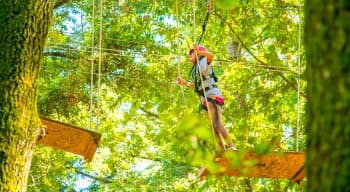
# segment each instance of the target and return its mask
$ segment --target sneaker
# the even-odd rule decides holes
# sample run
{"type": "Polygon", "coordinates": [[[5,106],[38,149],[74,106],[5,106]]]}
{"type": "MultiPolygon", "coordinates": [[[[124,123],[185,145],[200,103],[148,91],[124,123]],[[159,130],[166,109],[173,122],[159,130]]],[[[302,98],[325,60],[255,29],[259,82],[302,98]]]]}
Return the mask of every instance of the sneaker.
{"type": "Polygon", "coordinates": [[[235,146],[231,146],[227,148],[226,151],[230,150],[233,151],[237,151],[238,150],[235,146]]]}

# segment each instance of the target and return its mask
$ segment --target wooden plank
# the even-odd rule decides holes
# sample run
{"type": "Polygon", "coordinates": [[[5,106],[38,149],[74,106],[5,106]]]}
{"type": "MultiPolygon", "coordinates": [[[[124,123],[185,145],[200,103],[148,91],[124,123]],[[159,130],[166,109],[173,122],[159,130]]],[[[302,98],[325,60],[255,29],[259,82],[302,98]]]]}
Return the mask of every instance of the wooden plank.
{"type": "Polygon", "coordinates": [[[42,124],[46,126],[46,133],[44,137],[38,139],[37,143],[41,144],[76,154],[83,156],[86,161],[92,161],[93,157],[99,143],[101,136],[100,134],[95,132],[78,127],[42,117],[41,120],[42,124]]]}
{"type": "Polygon", "coordinates": [[[267,155],[258,155],[253,152],[242,153],[236,152],[230,152],[234,154],[228,155],[224,155],[220,157],[215,158],[215,162],[219,165],[220,169],[216,172],[210,173],[208,169],[204,168],[201,169],[199,175],[202,179],[209,174],[213,175],[222,176],[222,175],[229,176],[253,177],[262,178],[290,179],[298,183],[305,177],[304,166],[305,160],[304,153],[298,152],[285,152],[281,153],[277,152],[267,155]],[[239,165],[234,165],[234,162],[239,162],[239,165]]]}

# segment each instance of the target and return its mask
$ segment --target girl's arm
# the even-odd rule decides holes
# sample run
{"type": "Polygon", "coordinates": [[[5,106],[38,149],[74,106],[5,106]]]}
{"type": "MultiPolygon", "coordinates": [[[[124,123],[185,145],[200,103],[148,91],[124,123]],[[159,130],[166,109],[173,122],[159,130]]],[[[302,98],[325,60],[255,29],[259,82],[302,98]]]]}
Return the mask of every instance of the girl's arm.
{"type": "Polygon", "coordinates": [[[184,86],[194,89],[194,83],[189,82],[184,79],[180,77],[177,77],[176,82],[181,85],[184,86]]]}

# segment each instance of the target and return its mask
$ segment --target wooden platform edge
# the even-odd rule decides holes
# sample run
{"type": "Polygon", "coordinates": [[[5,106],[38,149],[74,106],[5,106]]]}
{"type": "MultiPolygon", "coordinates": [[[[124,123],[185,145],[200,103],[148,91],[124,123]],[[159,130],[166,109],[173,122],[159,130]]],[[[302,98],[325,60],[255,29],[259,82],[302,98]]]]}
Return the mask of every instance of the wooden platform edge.
{"type": "Polygon", "coordinates": [[[202,167],[199,171],[198,176],[200,180],[204,180],[208,175],[219,176],[226,176],[249,177],[253,177],[278,179],[288,179],[295,182],[299,184],[305,176],[305,172],[304,168],[305,164],[305,158],[303,152],[286,151],[284,152],[275,152],[271,154],[263,155],[258,155],[252,152],[243,153],[245,154],[242,161],[249,160],[258,160],[257,164],[249,168],[249,172],[243,173],[243,175],[241,171],[242,167],[231,168],[229,164],[229,160],[221,156],[215,158],[215,162],[220,166],[221,171],[215,173],[211,173],[206,167],[202,167]],[[292,167],[294,168],[292,173],[288,170],[290,176],[287,176],[286,173],[279,173],[275,171],[269,171],[263,170],[269,167],[281,168],[278,163],[282,162],[289,165],[288,169],[292,167]],[[292,160],[296,161],[290,164],[288,161],[292,161],[292,160]],[[287,159],[287,157],[292,157],[292,159],[287,159]],[[268,157],[271,160],[267,160],[268,157]],[[276,161],[270,161],[274,159],[276,161]],[[282,156],[279,154],[283,154],[282,156]]]}
{"type": "Polygon", "coordinates": [[[296,183],[300,184],[301,180],[305,177],[305,173],[304,168],[305,170],[305,164],[303,164],[295,174],[292,178],[289,179],[293,181],[296,183]]]}
{"type": "Polygon", "coordinates": [[[58,121],[43,117],[40,117],[42,123],[46,128],[46,133],[43,137],[38,139],[37,144],[41,144],[44,145],[76,154],[83,156],[86,161],[88,162],[92,161],[94,155],[96,151],[99,144],[101,138],[101,134],[93,131],[69,124],[60,122],[58,121]]]}

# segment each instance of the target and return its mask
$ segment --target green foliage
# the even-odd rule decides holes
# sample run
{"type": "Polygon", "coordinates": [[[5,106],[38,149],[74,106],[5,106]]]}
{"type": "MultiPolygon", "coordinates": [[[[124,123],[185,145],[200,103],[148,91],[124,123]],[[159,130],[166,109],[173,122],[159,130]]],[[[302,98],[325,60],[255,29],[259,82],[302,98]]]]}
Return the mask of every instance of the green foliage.
{"type": "MultiPolygon", "coordinates": [[[[99,11],[97,2],[93,16],[91,0],[68,4],[56,11],[55,24],[51,30],[47,45],[45,62],[41,70],[39,97],[39,107],[42,115],[97,131],[102,134],[102,140],[93,161],[88,164],[82,164],[80,158],[58,151],[41,148],[37,149],[33,163],[29,191],[79,191],[78,180],[85,180],[90,184],[85,191],[242,191],[248,189],[259,191],[273,191],[287,186],[288,181],[282,180],[211,177],[204,181],[198,181],[197,174],[203,164],[214,172],[219,168],[213,163],[216,147],[208,118],[198,111],[199,102],[196,94],[175,84],[175,79],[179,74],[183,77],[189,79],[188,74],[191,66],[186,53],[201,31],[200,27],[206,11],[205,2],[171,1],[104,1],[102,31],[102,54],[99,58],[99,11]],[[92,109],[93,123],[90,128],[90,100],[92,95],[93,104],[92,109]],[[95,43],[94,54],[91,54],[91,43],[95,43]],[[99,61],[102,67],[99,75],[99,61]],[[94,75],[90,74],[92,64],[94,75]],[[94,38],[90,36],[94,28],[94,38]],[[192,5],[196,5],[195,13],[192,5]],[[192,22],[195,14],[196,22],[192,22]]],[[[224,111],[225,123],[238,148],[263,154],[277,149],[288,150],[294,149],[297,117],[297,95],[298,41],[298,11],[294,7],[302,3],[298,1],[269,2],[235,1],[213,1],[214,8],[202,43],[213,52],[217,60],[213,65],[219,76],[219,86],[223,92],[225,100],[224,111]],[[240,49],[237,56],[232,57],[226,49],[239,41],[240,49]]],[[[242,163],[240,157],[232,157],[233,167],[242,163]]],[[[305,82],[301,81],[301,93],[303,94],[305,82]]],[[[249,167],[255,162],[243,162],[249,167]]],[[[305,98],[300,98],[302,109],[305,98]]],[[[299,141],[303,149],[303,137],[299,141]]],[[[300,116],[303,122],[303,110],[300,116]]],[[[303,69],[304,61],[300,63],[303,69]]]]}
{"type": "Polygon", "coordinates": [[[238,0],[218,0],[213,2],[218,4],[216,5],[221,8],[233,8],[239,5],[240,3],[240,1],[238,0]]]}

